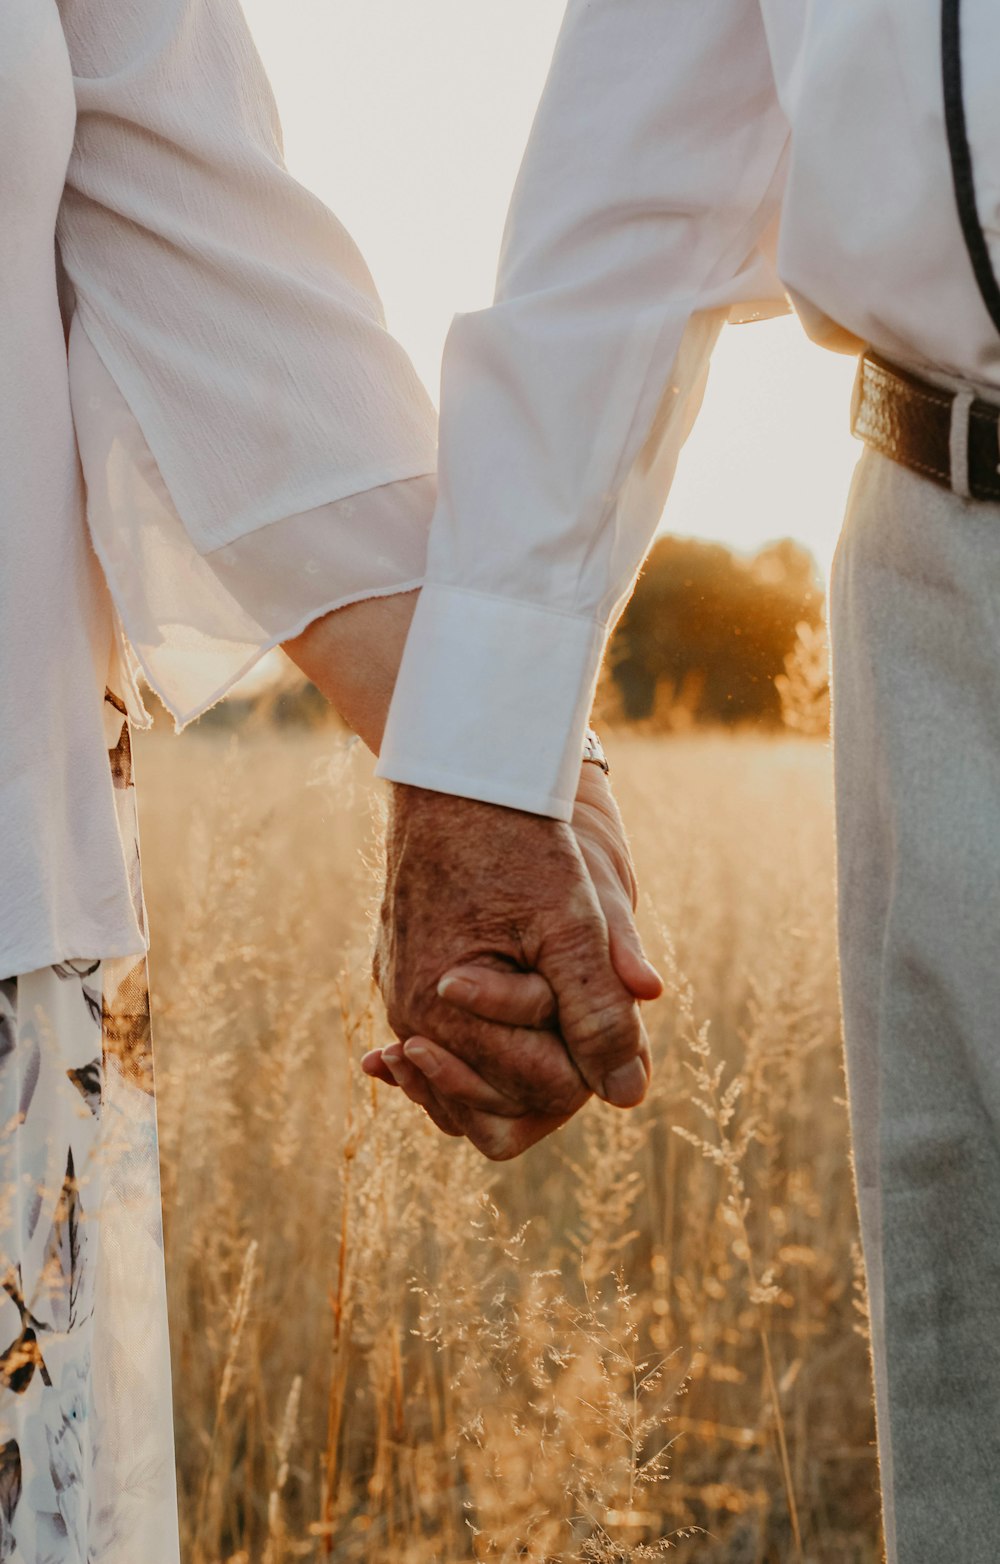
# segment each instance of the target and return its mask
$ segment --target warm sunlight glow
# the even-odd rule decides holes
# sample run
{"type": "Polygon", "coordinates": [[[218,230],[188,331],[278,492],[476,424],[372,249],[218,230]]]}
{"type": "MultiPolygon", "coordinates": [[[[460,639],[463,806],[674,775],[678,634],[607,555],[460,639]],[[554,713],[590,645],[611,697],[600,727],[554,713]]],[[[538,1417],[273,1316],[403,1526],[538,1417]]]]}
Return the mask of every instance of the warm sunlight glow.
{"type": "MultiPolygon", "coordinates": [[[[431,390],[436,392],[441,347],[452,314],[489,302],[504,215],[563,9],[562,0],[429,0],[414,6],[388,0],[246,0],[246,9],[279,98],[290,168],[334,209],[361,245],[385,301],[391,328],[405,344],[431,390]]],[[[752,550],[771,537],[790,534],[811,547],[825,571],[833,550],[857,448],[846,429],[853,362],[813,348],[793,320],[726,330],[716,356],[703,413],[684,453],[663,525],[676,532],[720,539],[735,549],[752,550]]]]}

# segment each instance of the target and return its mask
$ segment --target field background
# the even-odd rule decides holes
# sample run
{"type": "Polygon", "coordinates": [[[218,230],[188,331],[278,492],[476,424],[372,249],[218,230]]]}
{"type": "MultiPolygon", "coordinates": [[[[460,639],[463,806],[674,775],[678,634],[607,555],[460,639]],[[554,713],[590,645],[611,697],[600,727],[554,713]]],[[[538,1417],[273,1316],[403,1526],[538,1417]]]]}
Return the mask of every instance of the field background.
{"type": "Polygon", "coordinates": [[[478,1560],[630,1562],[665,1556],[707,1564],[874,1564],[879,1557],[877,1488],[862,1289],[849,1167],[836,986],[829,749],[820,741],[732,736],[612,737],[609,748],[643,888],[642,928],[670,992],[647,1012],[658,1076],[647,1105],[628,1116],[592,1103],[565,1132],[500,1170],[432,1130],[409,1104],[360,1076],[358,1056],[383,1034],[367,976],[381,805],[366,756],[339,734],[247,724],[235,737],[201,725],[179,740],[157,730],[138,739],[146,886],[153,932],[152,968],[185,1564],[276,1564],[295,1559],[364,1564],[469,1564],[478,1560]]]}

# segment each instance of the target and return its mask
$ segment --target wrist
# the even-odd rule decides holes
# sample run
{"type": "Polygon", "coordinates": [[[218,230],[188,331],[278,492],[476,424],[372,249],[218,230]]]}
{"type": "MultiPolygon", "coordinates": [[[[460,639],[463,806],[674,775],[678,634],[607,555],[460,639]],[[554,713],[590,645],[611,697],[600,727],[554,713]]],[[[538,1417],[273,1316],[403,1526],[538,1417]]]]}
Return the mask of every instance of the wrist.
{"type": "Polygon", "coordinates": [[[374,754],[379,752],[393,692],[418,594],[412,592],[362,600],[333,612],[312,623],[301,635],[283,645],[286,652],[323,694],[374,754]]]}

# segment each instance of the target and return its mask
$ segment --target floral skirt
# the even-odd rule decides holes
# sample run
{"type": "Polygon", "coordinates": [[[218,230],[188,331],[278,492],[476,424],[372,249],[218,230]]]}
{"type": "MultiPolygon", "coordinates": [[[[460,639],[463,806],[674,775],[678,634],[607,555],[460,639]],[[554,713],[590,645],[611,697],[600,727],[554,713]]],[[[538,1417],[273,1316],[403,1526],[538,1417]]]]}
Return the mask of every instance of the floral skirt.
{"type": "MultiPolygon", "coordinates": [[[[146,959],[129,957],[115,960],[74,959],[0,983],[0,1564],[175,1564],[179,1557],[163,1248],[146,959]]],[[[119,822],[139,907],[138,844],[128,725],[124,704],[108,691],[105,716],[119,822]]]]}

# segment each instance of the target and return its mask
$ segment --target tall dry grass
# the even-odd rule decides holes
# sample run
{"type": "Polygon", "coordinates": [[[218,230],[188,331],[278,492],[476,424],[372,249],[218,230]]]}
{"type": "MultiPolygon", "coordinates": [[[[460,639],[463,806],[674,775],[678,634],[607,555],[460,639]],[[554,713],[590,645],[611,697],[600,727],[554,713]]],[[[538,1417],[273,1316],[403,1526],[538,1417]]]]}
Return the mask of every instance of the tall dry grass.
{"type": "Polygon", "coordinates": [[[666,1555],[703,1564],[872,1564],[878,1558],[876,1468],[838,1035],[828,757],[822,744],[741,739],[618,740],[612,758],[644,888],[643,925],[670,992],[648,1015],[658,1073],[648,1104],[628,1116],[592,1103],[569,1129],[501,1171],[435,1133],[403,1099],[362,1079],[356,1059],[383,1031],[366,975],[378,809],[364,760],[335,737],[260,730],[236,742],[197,730],[179,742],[155,732],[139,745],[146,875],[154,936],[153,973],[183,1529],[187,1564],[282,1564],[297,1559],[364,1564],[465,1564],[519,1560],[629,1564],[666,1555]]]}

